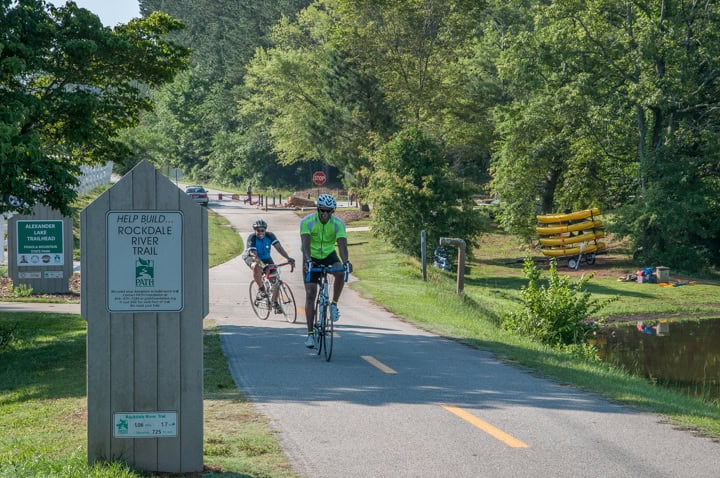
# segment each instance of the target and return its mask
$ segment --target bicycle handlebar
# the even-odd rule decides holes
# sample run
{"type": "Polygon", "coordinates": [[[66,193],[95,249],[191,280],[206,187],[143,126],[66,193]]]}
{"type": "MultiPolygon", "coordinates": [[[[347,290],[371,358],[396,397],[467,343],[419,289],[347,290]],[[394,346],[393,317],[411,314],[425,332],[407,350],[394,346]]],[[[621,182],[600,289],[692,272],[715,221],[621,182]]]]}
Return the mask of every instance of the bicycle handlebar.
{"type": "Polygon", "coordinates": [[[292,273],[294,270],[295,263],[293,262],[283,262],[285,263],[273,264],[267,264],[263,266],[263,273],[267,273],[268,269],[272,267],[278,268],[281,267],[289,265],[291,266],[291,268],[290,272],[292,273]]]}
{"type": "Polygon", "coordinates": [[[309,268],[305,278],[305,282],[309,282],[311,273],[316,272],[324,272],[329,273],[344,272],[344,281],[347,282],[349,277],[349,273],[346,267],[331,267],[324,265],[317,267],[313,267],[309,268]]]}

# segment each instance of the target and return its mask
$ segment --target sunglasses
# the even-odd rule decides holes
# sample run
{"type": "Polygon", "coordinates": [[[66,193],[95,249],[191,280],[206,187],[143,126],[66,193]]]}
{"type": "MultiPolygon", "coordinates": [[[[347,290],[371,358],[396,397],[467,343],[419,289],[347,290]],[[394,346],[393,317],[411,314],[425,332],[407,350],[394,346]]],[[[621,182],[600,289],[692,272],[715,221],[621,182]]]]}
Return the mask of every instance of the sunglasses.
{"type": "Polygon", "coordinates": [[[334,211],[334,209],[317,208],[320,213],[332,214],[334,211]]]}
{"type": "Polygon", "coordinates": [[[267,230],[263,228],[256,228],[255,231],[259,233],[263,233],[267,230]]]}

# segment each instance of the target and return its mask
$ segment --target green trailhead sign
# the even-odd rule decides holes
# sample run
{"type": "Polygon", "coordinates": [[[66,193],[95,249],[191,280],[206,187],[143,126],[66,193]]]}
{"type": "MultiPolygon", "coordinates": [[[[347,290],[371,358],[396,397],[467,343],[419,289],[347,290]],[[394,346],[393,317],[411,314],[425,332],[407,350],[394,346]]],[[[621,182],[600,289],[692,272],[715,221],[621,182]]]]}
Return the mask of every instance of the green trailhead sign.
{"type": "Polygon", "coordinates": [[[57,266],[64,265],[63,220],[17,220],[17,265],[21,267],[42,266],[57,266]]]}
{"type": "Polygon", "coordinates": [[[107,307],[110,312],[162,312],[179,311],[183,309],[183,292],[182,247],[183,217],[181,212],[149,211],[136,211],[107,213],[107,286],[107,307]]]}

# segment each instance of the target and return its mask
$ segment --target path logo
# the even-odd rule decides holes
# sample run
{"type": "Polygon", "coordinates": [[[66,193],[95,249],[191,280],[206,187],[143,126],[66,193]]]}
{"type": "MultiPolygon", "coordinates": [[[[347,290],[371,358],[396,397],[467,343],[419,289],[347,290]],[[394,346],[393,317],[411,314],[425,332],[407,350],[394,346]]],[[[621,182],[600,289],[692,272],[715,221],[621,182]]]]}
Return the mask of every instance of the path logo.
{"type": "Polygon", "coordinates": [[[118,423],[116,424],[117,430],[117,435],[125,435],[129,433],[129,429],[127,420],[120,419],[118,423]]]}
{"type": "Polygon", "coordinates": [[[135,269],[136,283],[136,287],[154,287],[154,261],[149,259],[137,258],[136,263],[135,269]]]}

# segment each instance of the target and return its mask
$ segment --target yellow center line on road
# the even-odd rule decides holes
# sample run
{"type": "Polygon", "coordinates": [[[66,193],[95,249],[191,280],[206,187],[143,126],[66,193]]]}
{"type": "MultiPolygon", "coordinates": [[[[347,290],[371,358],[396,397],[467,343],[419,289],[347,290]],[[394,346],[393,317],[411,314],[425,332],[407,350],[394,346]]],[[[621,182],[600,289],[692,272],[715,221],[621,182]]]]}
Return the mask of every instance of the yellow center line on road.
{"type": "Polygon", "coordinates": [[[498,440],[513,448],[529,448],[530,446],[481,419],[458,407],[447,405],[442,405],[443,408],[480,429],[487,433],[498,440]]]}
{"type": "Polygon", "coordinates": [[[387,374],[398,374],[395,370],[382,363],[373,357],[365,355],[360,357],[383,372],[387,374]]]}

